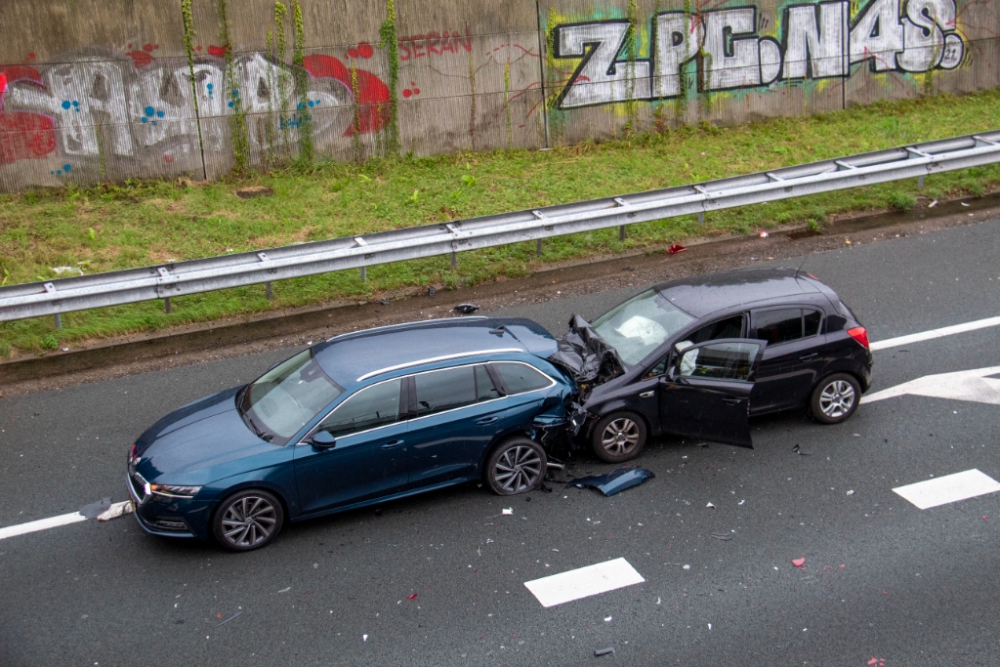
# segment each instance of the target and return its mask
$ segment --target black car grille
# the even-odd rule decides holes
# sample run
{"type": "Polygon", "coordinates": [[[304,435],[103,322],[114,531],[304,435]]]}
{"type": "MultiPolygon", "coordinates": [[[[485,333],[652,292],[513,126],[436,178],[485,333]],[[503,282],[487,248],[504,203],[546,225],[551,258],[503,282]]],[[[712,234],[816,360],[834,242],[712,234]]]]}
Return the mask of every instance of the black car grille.
{"type": "Polygon", "coordinates": [[[137,473],[132,473],[130,476],[131,483],[133,487],[133,490],[138,500],[141,502],[146,498],[146,481],[137,473]]]}

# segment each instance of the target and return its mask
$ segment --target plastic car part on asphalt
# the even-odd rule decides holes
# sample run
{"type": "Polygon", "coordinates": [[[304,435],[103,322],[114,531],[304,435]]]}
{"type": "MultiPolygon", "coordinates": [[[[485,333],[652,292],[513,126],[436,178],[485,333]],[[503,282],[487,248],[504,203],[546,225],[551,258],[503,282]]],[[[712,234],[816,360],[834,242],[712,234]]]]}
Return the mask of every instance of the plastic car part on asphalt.
{"type": "Polygon", "coordinates": [[[587,487],[599,490],[606,496],[610,496],[643,483],[649,479],[655,477],[654,473],[646,469],[640,468],[620,468],[603,475],[595,475],[571,480],[569,484],[580,488],[587,487]]]}

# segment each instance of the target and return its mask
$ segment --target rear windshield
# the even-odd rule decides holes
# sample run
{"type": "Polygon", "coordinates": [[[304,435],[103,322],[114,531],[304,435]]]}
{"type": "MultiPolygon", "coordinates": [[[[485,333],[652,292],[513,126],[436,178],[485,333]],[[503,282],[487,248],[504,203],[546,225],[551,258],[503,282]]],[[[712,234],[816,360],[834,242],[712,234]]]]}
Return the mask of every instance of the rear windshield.
{"type": "Polygon", "coordinates": [[[606,342],[615,348],[622,360],[629,365],[637,364],[673,335],[694,321],[694,317],[676,307],[655,290],[649,290],[621,304],[599,318],[593,323],[593,327],[606,342]]]}
{"type": "Polygon", "coordinates": [[[247,425],[261,438],[276,445],[284,445],[301,429],[344,391],[323,371],[312,355],[311,348],[277,365],[244,389],[241,394],[239,404],[240,413],[247,425]]]}

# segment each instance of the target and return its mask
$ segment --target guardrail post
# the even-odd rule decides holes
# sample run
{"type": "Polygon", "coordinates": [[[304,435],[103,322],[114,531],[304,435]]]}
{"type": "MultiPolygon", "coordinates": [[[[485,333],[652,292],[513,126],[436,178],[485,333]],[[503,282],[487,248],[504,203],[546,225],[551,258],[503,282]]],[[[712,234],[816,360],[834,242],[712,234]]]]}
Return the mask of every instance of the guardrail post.
{"type": "Polygon", "coordinates": [[[360,269],[360,274],[362,282],[367,282],[367,270],[366,272],[367,267],[363,265],[360,269]]]}
{"type": "Polygon", "coordinates": [[[542,239],[537,239],[536,244],[536,256],[541,257],[543,253],[542,243],[542,239]]]}
{"type": "Polygon", "coordinates": [[[61,329],[62,327],[61,316],[59,313],[55,313],[57,314],[54,314],[54,325],[56,329],[61,329]]]}
{"type": "Polygon", "coordinates": [[[168,314],[172,313],[172,306],[170,297],[166,297],[165,299],[164,297],[165,312],[168,314]]]}
{"type": "Polygon", "coordinates": [[[269,281],[265,283],[266,295],[266,299],[269,301],[273,301],[274,297],[272,283],[269,281]]]}
{"type": "Polygon", "coordinates": [[[918,188],[921,189],[924,187],[925,175],[921,174],[918,178],[918,188]]]}
{"type": "Polygon", "coordinates": [[[626,239],[626,226],[622,224],[619,228],[619,241],[623,243],[626,239]]]}
{"type": "Polygon", "coordinates": [[[704,211],[702,211],[698,213],[698,219],[699,225],[704,225],[705,216],[704,211]]]}
{"type": "Polygon", "coordinates": [[[457,254],[454,250],[451,254],[451,258],[450,262],[451,268],[455,269],[457,266],[457,254]]]}

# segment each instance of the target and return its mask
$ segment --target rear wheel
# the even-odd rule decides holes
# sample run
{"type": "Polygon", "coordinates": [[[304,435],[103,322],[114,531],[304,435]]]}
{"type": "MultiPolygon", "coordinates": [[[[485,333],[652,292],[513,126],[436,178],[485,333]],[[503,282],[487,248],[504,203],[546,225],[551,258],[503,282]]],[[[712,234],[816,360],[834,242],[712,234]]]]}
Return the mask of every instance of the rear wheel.
{"type": "Polygon", "coordinates": [[[616,463],[627,461],[638,456],[644,447],[647,435],[647,430],[644,420],[637,414],[630,412],[615,412],[601,419],[596,425],[592,432],[591,440],[592,448],[596,456],[605,462],[616,463]]]}
{"type": "Polygon", "coordinates": [[[284,519],[284,510],[279,500],[271,493],[258,489],[248,489],[234,494],[225,499],[216,511],[213,521],[213,532],[216,539],[222,547],[232,551],[247,551],[260,548],[270,543],[280,532],[284,519]]]}
{"type": "Polygon", "coordinates": [[[541,446],[527,437],[516,437],[503,441],[488,458],[486,469],[486,480],[492,490],[499,495],[512,495],[533,490],[539,486],[543,480],[547,464],[547,457],[541,446]]]}
{"type": "Polygon", "coordinates": [[[810,402],[810,408],[812,415],[818,422],[826,424],[834,424],[842,422],[849,418],[857,408],[861,395],[861,390],[858,381],[852,375],[844,373],[837,373],[824,378],[813,391],[810,402]]]}

